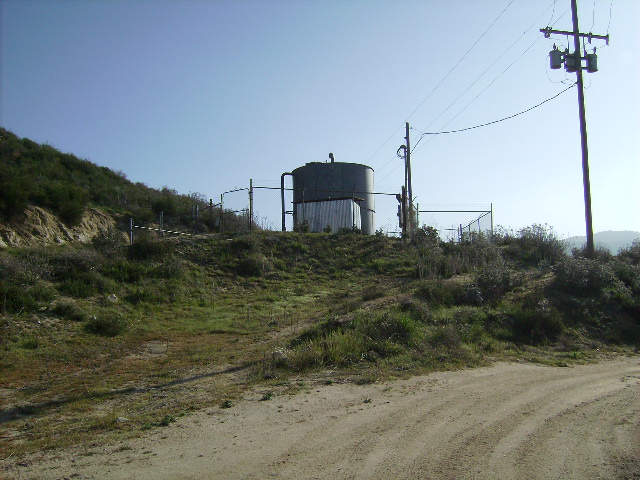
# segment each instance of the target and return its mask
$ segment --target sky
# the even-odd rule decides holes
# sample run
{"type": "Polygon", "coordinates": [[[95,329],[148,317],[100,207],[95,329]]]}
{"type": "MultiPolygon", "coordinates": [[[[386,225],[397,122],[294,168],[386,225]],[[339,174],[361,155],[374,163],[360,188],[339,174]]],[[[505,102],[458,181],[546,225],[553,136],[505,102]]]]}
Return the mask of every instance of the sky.
{"type": "MultiPolygon", "coordinates": [[[[560,34],[545,39],[539,28],[572,30],[569,0],[0,0],[0,125],[12,132],[125,174],[129,179],[156,188],[168,187],[184,194],[196,192],[217,202],[224,192],[250,186],[279,187],[281,174],[314,161],[326,162],[331,151],[338,162],[362,163],[375,169],[375,192],[398,193],[404,182],[403,160],[395,154],[405,140],[405,121],[410,123],[413,195],[420,210],[494,209],[494,224],[515,230],[535,224],[550,225],[560,237],[586,234],[577,88],[569,88],[576,75],[549,68],[548,54],[555,44],[562,50],[574,41],[560,34]],[[499,120],[524,111],[560,93],[556,98],[514,118],[463,132],[420,137],[423,133],[458,130],[499,120]]],[[[593,39],[588,51],[597,48],[599,72],[584,74],[594,231],[640,230],[640,0],[581,0],[578,5],[581,32],[610,36],[610,43],[593,39]]],[[[265,225],[279,228],[279,192],[265,189],[253,199],[265,225]]],[[[420,213],[420,223],[443,229],[472,220],[476,214],[420,213]]],[[[392,196],[376,196],[377,224],[393,231],[397,204],[392,196]]],[[[247,192],[225,194],[225,202],[244,204],[247,192]]]]}

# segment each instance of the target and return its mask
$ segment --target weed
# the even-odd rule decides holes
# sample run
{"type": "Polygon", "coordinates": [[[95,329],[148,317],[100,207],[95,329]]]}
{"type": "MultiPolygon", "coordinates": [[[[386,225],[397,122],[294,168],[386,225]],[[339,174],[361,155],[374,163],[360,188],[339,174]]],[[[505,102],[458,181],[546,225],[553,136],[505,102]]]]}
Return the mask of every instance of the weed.
{"type": "Polygon", "coordinates": [[[163,417],[164,418],[160,421],[159,425],[164,427],[168,426],[172,423],[176,421],[176,417],[174,415],[168,414],[163,417]]]}
{"type": "Polygon", "coordinates": [[[230,400],[224,400],[220,406],[221,408],[226,409],[233,407],[233,402],[230,400]]]}
{"type": "Polygon", "coordinates": [[[71,301],[59,300],[55,305],[53,310],[55,314],[72,321],[83,321],[87,319],[87,314],[75,303],[71,301]]]}

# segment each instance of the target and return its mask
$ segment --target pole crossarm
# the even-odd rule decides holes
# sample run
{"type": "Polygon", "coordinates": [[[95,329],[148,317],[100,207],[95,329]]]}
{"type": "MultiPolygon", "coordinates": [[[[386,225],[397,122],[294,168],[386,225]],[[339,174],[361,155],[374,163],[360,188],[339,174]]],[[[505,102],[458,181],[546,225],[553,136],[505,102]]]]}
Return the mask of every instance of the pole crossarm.
{"type": "Polygon", "coordinates": [[[587,34],[583,33],[577,33],[568,31],[556,30],[550,28],[549,26],[545,28],[541,28],[540,32],[544,34],[546,38],[549,38],[551,34],[569,35],[573,36],[576,35],[579,37],[587,38],[590,40],[593,38],[598,39],[605,40],[608,46],[609,44],[609,35],[597,35],[590,33],[587,34]]]}

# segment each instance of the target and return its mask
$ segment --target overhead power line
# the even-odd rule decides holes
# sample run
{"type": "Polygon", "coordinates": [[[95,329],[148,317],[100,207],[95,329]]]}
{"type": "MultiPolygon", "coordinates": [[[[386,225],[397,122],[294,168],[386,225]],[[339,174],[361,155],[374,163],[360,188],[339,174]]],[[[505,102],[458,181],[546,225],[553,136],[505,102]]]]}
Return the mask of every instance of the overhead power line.
{"type": "MultiPolygon", "coordinates": [[[[424,136],[431,135],[437,135],[457,133],[479,128],[502,122],[514,118],[530,111],[558,97],[562,94],[575,86],[575,83],[553,96],[527,109],[512,115],[496,120],[473,126],[455,130],[435,132],[421,132],[421,135],[413,148],[415,149],[424,136]]],[[[413,128],[413,130],[419,131],[413,128]]]]}
{"type": "MultiPolygon", "coordinates": [[[[435,86],[429,93],[408,116],[406,120],[410,119],[435,92],[459,65],[470,53],[502,16],[515,0],[511,0],[507,5],[485,30],[461,57],[450,69],[435,86]]],[[[401,124],[378,149],[373,154],[369,159],[369,161],[378,154],[383,147],[389,142],[404,125],[405,124],[401,124]]],[[[381,167],[384,168],[391,160],[381,167]]]]}

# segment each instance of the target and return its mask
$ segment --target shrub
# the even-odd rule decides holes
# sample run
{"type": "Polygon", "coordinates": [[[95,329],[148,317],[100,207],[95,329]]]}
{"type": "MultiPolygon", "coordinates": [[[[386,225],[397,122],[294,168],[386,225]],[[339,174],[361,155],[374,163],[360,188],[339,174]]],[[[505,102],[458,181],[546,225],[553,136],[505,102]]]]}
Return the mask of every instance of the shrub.
{"type": "Polygon", "coordinates": [[[520,230],[511,247],[507,249],[508,253],[516,259],[525,263],[531,263],[538,265],[544,261],[552,264],[565,257],[565,245],[556,236],[552,228],[535,224],[520,230]]]}
{"type": "Polygon", "coordinates": [[[302,222],[298,222],[294,227],[294,232],[303,233],[309,233],[310,231],[310,226],[309,221],[305,219],[302,222]]]}
{"type": "Polygon", "coordinates": [[[105,256],[113,260],[113,259],[121,256],[126,246],[126,240],[122,231],[111,229],[106,231],[100,231],[92,240],[92,244],[95,250],[96,250],[105,256]]]}
{"type": "Polygon", "coordinates": [[[632,242],[632,245],[626,248],[621,249],[618,254],[618,258],[634,265],[640,265],[640,239],[637,239],[632,242]]]}
{"type": "Polygon", "coordinates": [[[411,243],[415,245],[438,245],[440,242],[440,238],[437,229],[431,226],[427,226],[423,225],[414,232],[411,238],[411,243]]]}
{"type": "Polygon", "coordinates": [[[262,276],[271,271],[273,267],[269,260],[263,255],[259,253],[252,253],[243,258],[239,259],[236,264],[236,272],[241,275],[252,276],[262,276]]]}
{"type": "Polygon", "coordinates": [[[16,314],[26,312],[32,312],[38,310],[38,301],[26,290],[21,286],[11,284],[3,280],[0,280],[0,313],[11,313],[16,314]]]}
{"type": "Polygon", "coordinates": [[[592,259],[580,258],[567,258],[558,263],[553,267],[554,277],[552,285],[561,291],[579,296],[593,296],[601,294],[606,287],[610,287],[615,285],[616,279],[612,270],[608,265],[592,259]]]}
{"type": "Polygon", "coordinates": [[[47,260],[50,264],[52,278],[58,280],[77,279],[80,275],[94,272],[101,266],[102,258],[97,252],[88,248],[66,248],[56,255],[48,255],[47,260]]]}
{"type": "Polygon", "coordinates": [[[58,301],[54,308],[54,313],[60,316],[69,320],[76,321],[83,321],[87,319],[87,314],[79,307],[75,303],[67,301],[58,301]]]}
{"type": "Polygon", "coordinates": [[[565,328],[558,312],[545,300],[541,300],[535,305],[529,305],[525,304],[514,307],[509,313],[513,323],[513,330],[516,340],[532,343],[537,343],[549,340],[555,340],[560,334],[564,332],[565,328]]]}
{"type": "Polygon", "coordinates": [[[436,306],[451,306],[465,303],[466,289],[464,285],[460,283],[452,281],[447,281],[440,279],[420,281],[416,290],[415,295],[431,305],[436,306]]]}
{"type": "Polygon", "coordinates": [[[0,171],[0,216],[6,220],[13,220],[24,212],[28,205],[29,201],[29,185],[26,179],[20,177],[16,178],[7,172],[0,171]]]}
{"type": "Polygon", "coordinates": [[[92,316],[87,322],[86,327],[87,331],[100,335],[112,337],[117,335],[125,331],[127,327],[127,323],[122,316],[99,316],[101,317],[92,316]]]}
{"type": "Polygon", "coordinates": [[[514,274],[511,268],[504,261],[500,260],[488,265],[479,271],[475,277],[475,283],[482,293],[484,299],[492,301],[496,300],[506,293],[510,291],[516,286],[517,282],[514,274]]]}
{"type": "Polygon", "coordinates": [[[57,286],[58,291],[73,297],[84,298],[92,296],[100,292],[106,291],[106,283],[101,274],[95,271],[90,271],[86,272],[79,272],[76,276],[66,279],[57,286]]]}
{"type": "Polygon", "coordinates": [[[120,282],[134,283],[144,278],[147,272],[147,267],[144,263],[132,262],[127,260],[123,260],[118,262],[110,264],[103,269],[103,274],[108,277],[120,282]]]}
{"type": "Polygon", "coordinates": [[[167,243],[160,240],[153,234],[145,233],[136,236],[132,244],[128,248],[128,257],[134,260],[147,260],[159,258],[168,253],[169,249],[167,243]]]}

